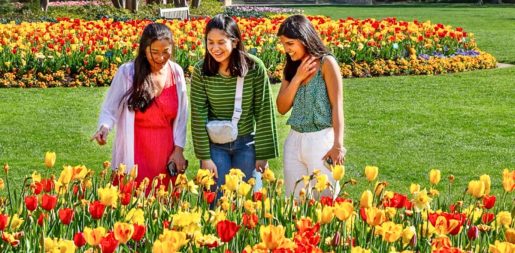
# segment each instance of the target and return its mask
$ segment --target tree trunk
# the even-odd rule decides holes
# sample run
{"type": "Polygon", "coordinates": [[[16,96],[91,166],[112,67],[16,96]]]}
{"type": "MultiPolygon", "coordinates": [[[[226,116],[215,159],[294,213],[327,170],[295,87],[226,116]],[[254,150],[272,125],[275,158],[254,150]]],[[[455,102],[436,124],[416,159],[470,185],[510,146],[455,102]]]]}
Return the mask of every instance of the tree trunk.
{"type": "Polygon", "coordinates": [[[186,0],[174,0],[173,3],[174,1],[174,6],[177,7],[186,7],[187,5],[187,4],[186,0]]]}
{"type": "Polygon", "coordinates": [[[123,5],[119,0],[112,0],[112,3],[114,7],[119,9],[122,8],[123,8],[124,3],[123,5]]]}
{"type": "Polygon", "coordinates": [[[201,3],[201,0],[192,0],[192,7],[195,8],[199,8],[201,3]]]}
{"type": "Polygon", "coordinates": [[[40,0],[40,6],[42,10],[42,11],[47,12],[49,0],[40,0]]]}

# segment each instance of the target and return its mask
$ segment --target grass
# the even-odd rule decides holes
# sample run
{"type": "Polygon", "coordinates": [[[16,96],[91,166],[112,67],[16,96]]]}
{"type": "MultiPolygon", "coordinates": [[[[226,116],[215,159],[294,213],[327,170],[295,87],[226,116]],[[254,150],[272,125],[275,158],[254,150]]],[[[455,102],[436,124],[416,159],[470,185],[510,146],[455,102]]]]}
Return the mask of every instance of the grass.
{"type": "Polygon", "coordinates": [[[430,4],[423,6],[388,6],[352,7],[348,6],[338,7],[331,6],[317,7],[308,7],[304,8],[306,14],[313,15],[326,15],[336,18],[344,18],[348,17],[361,18],[376,18],[395,17],[401,20],[410,21],[416,19],[420,21],[424,21],[429,20],[433,23],[440,23],[457,27],[463,27],[465,31],[474,33],[479,48],[494,55],[499,62],[515,64],[515,21],[515,10],[514,6],[505,6],[501,7],[489,5],[481,7],[472,5],[459,6],[435,5],[430,4]]]}
{"type": "MultiPolygon", "coordinates": [[[[484,173],[492,175],[493,184],[500,185],[500,169],[512,167],[515,163],[515,151],[512,147],[515,142],[515,120],[513,114],[515,91],[512,79],[515,74],[515,68],[508,68],[439,76],[408,76],[345,80],[346,145],[349,150],[346,165],[348,177],[360,178],[365,165],[379,165],[382,180],[386,180],[394,189],[405,192],[412,181],[427,185],[427,174],[430,168],[440,168],[444,176],[453,174],[458,178],[457,187],[464,188],[468,181],[484,173]]],[[[103,161],[110,159],[110,146],[99,146],[88,140],[95,130],[98,113],[106,88],[54,88],[50,89],[0,89],[0,163],[9,162],[11,169],[11,178],[20,184],[23,176],[28,175],[34,170],[44,171],[43,157],[45,150],[57,151],[57,167],[51,172],[58,173],[62,164],[84,164],[91,168],[99,170],[103,161]]],[[[279,134],[281,146],[289,130],[285,123],[288,116],[278,116],[279,134]]],[[[192,153],[191,137],[186,150],[187,157],[191,162],[190,176],[197,170],[198,164],[192,153]]],[[[281,159],[274,159],[271,166],[281,178],[281,159]]],[[[360,185],[349,192],[357,194],[366,185],[360,185]]],[[[273,88],[277,95],[278,84],[273,88]]]]}

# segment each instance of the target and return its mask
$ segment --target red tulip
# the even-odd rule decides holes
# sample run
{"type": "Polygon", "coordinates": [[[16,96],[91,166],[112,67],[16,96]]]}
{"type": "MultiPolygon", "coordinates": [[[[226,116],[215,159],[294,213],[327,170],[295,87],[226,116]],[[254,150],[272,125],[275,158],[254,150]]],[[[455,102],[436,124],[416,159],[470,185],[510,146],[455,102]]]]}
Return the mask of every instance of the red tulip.
{"type": "Polygon", "coordinates": [[[252,229],[256,227],[258,223],[258,216],[255,214],[254,213],[249,215],[249,214],[244,213],[246,214],[243,214],[243,225],[248,229],[252,229]]]}
{"type": "Polygon", "coordinates": [[[95,201],[89,204],[89,211],[93,219],[97,220],[101,218],[103,215],[105,209],[105,205],[104,205],[99,201],[95,201]]]}
{"type": "Polygon", "coordinates": [[[488,224],[494,220],[495,216],[495,214],[493,213],[489,213],[485,212],[482,216],[482,221],[484,224],[488,224]]]}
{"type": "Polygon", "coordinates": [[[33,211],[37,208],[38,204],[38,200],[37,196],[26,196],[25,199],[25,203],[27,210],[32,211],[33,211]]]}
{"type": "Polygon", "coordinates": [[[86,243],[86,241],[82,232],[78,232],[74,235],[73,239],[75,246],[79,248],[85,245],[86,243]]]}
{"type": "Polygon", "coordinates": [[[473,225],[474,226],[471,226],[467,232],[467,235],[470,240],[474,240],[478,238],[479,236],[479,232],[478,227],[473,225]]]}
{"type": "Polygon", "coordinates": [[[41,212],[37,220],[37,224],[40,226],[43,226],[44,222],[46,218],[46,214],[42,213],[41,212]]]}
{"type": "Polygon", "coordinates": [[[111,253],[115,252],[119,242],[116,240],[113,232],[110,232],[101,240],[100,245],[102,252],[103,253],[111,253]]]}
{"type": "Polygon", "coordinates": [[[37,195],[41,193],[43,189],[43,184],[42,184],[39,182],[33,182],[35,183],[31,184],[31,188],[32,188],[34,194],[37,195]]]}
{"type": "Polygon", "coordinates": [[[131,193],[121,193],[121,196],[120,203],[125,206],[129,204],[131,199],[131,193]]]}
{"type": "Polygon", "coordinates": [[[218,235],[220,238],[222,242],[227,242],[231,241],[238,231],[240,227],[235,223],[231,221],[227,220],[223,220],[223,221],[218,222],[217,227],[216,227],[218,235]]]}
{"type": "Polygon", "coordinates": [[[491,209],[495,204],[496,200],[496,196],[494,195],[488,196],[490,195],[485,195],[482,200],[483,204],[486,209],[491,209]]]}
{"type": "Polygon", "coordinates": [[[63,225],[69,225],[71,222],[74,216],[74,210],[70,208],[63,208],[58,211],[59,218],[63,225]]]}
{"type": "Polygon", "coordinates": [[[140,241],[144,236],[146,232],[146,227],[143,225],[134,224],[134,232],[131,239],[135,241],[140,241]]]}
{"type": "Polygon", "coordinates": [[[41,207],[46,210],[49,211],[55,208],[55,207],[57,203],[57,197],[52,195],[45,194],[42,196],[42,200],[41,207]]]}
{"type": "Polygon", "coordinates": [[[216,192],[204,191],[203,197],[204,201],[205,201],[209,204],[211,204],[214,200],[216,196],[216,192]]]}
{"type": "Polygon", "coordinates": [[[166,220],[164,220],[163,223],[163,228],[169,229],[171,224],[170,221],[166,220]]]}
{"type": "Polygon", "coordinates": [[[8,220],[9,216],[4,214],[0,214],[0,231],[3,231],[6,227],[8,223],[8,220]]]}
{"type": "Polygon", "coordinates": [[[52,179],[43,179],[42,178],[41,183],[43,186],[43,190],[46,192],[51,192],[54,187],[55,187],[54,183],[52,179]]]}
{"type": "Polygon", "coordinates": [[[253,196],[253,200],[256,202],[258,201],[262,201],[263,197],[263,194],[260,192],[254,192],[253,196]]]}
{"type": "Polygon", "coordinates": [[[398,193],[394,193],[394,194],[393,198],[388,200],[383,203],[384,206],[387,207],[401,208],[406,207],[407,196],[398,193]]]}

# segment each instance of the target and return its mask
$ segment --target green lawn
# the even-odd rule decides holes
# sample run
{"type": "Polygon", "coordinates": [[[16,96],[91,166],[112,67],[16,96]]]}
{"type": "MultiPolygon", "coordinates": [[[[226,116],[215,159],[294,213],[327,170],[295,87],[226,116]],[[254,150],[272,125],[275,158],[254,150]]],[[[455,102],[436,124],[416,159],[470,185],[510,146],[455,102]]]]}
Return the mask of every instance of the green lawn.
{"type": "Polygon", "coordinates": [[[499,7],[490,6],[482,7],[478,7],[474,6],[468,7],[446,6],[432,5],[412,7],[408,5],[406,6],[395,6],[387,7],[383,6],[375,7],[329,7],[308,7],[304,8],[306,14],[313,15],[328,15],[335,18],[344,18],[348,17],[361,18],[374,18],[378,19],[386,17],[396,17],[400,20],[411,21],[415,19],[422,21],[430,20],[433,23],[440,23],[457,27],[463,27],[465,31],[474,33],[478,43],[479,48],[494,55],[499,62],[510,63],[515,63],[515,5],[499,7]]]}
{"type": "MultiPolygon", "coordinates": [[[[441,76],[409,76],[345,80],[345,91],[346,145],[349,151],[346,165],[348,177],[360,178],[365,165],[379,165],[381,178],[389,182],[393,189],[406,191],[410,182],[427,183],[427,174],[430,168],[440,168],[445,176],[452,173],[459,179],[457,185],[464,187],[469,180],[484,173],[492,175],[493,183],[500,183],[500,169],[514,166],[515,120],[513,114],[515,91],[513,81],[515,68],[479,71],[441,76]]],[[[88,140],[94,131],[99,108],[107,88],[54,88],[50,89],[0,89],[0,163],[9,162],[15,182],[21,182],[21,177],[35,170],[43,170],[43,155],[46,150],[57,151],[57,164],[84,164],[91,168],[99,169],[103,161],[110,159],[110,146],[101,147],[88,140]]],[[[280,141],[282,145],[289,128],[284,125],[287,117],[279,115],[280,141]]],[[[189,143],[187,149],[187,158],[192,161],[191,174],[198,168],[189,143]]],[[[281,160],[277,159],[272,162],[272,167],[281,176],[281,160]]],[[[350,191],[356,194],[363,185],[350,191]]],[[[273,87],[276,95],[278,86],[273,87]]]]}
{"type": "MultiPolygon", "coordinates": [[[[346,137],[345,142],[348,152],[346,164],[347,177],[360,178],[365,165],[377,165],[380,169],[380,179],[388,182],[393,189],[406,192],[410,182],[419,182],[426,186],[429,168],[440,168],[445,179],[451,173],[457,177],[456,185],[463,190],[469,180],[485,173],[492,175],[493,184],[499,186],[501,169],[515,167],[515,114],[515,67],[503,69],[478,71],[438,76],[403,76],[344,80],[346,137]]],[[[57,152],[57,164],[84,164],[90,168],[99,169],[103,161],[110,160],[110,145],[101,147],[88,140],[95,130],[99,109],[107,88],[54,88],[50,89],[0,89],[0,163],[8,162],[11,167],[11,176],[19,186],[23,177],[35,170],[44,170],[43,161],[44,151],[51,150],[57,152]]],[[[482,49],[495,55],[500,61],[515,63],[515,8],[432,8],[348,7],[334,8],[306,8],[308,14],[330,14],[336,17],[377,17],[396,16],[400,19],[410,20],[417,19],[461,26],[475,34],[482,49]]],[[[281,148],[289,129],[285,124],[287,116],[278,116],[281,148]]],[[[191,165],[190,175],[196,171],[198,164],[192,153],[191,137],[186,152],[191,165]]],[[[280,158],[271,162],[271,166],[281,178],[282,163],[280,158]]],[[[360,184],[349,191],[354,194],[359,193],[366,185],[360,184]]],[[[273,90],[277,95],[277,84],[273,90]]],[[[59,172],[59,167],[52,171],[59,172]]]]}

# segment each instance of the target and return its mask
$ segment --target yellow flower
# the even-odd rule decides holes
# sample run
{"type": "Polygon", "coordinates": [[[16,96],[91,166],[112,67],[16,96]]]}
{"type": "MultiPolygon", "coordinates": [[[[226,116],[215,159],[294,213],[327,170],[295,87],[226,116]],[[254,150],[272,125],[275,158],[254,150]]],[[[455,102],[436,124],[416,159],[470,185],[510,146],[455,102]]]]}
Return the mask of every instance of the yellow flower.
{"type": "Polygon", "coordinates": [[[404,245],[406,245],[410,243],[413,238],[416,234],[416,230],[414,226],[409,226],[404,229],[402,233],[402,241],[404,245]]]}
{"type": "Polygon", "coordinates": [[[99,245],[99,244],[105,235],[106,234],[106,230],[104,227],[100,227],[93,229],[86,227],[84,230],[83,235],[87,243],[91,246],[95,246],[99,245]]]}
{"type": "Polygon", "coordinates": [[[515,244],[514,244],[507,242],[500,242],[497,240],[496,240],[494,245],[490,244],[489,247],[489,252],[494,253],[510,253],[515,252],[515,244]]]}
{"type": "Polygon", "coordinates": [[[333,207],[329,206],[325,206],[321,209],[318,209],[317,211],[318,219],[321,225],[327,224],[331,222],[334,217],[333,207]]]}
{"type": "Polygon", "coordinates": [[[332,166],[332,174],[333,178],[337,181],[341,180],[344,177],[345,173],[345,167],[342,165],[334,165],[336,166],[332,166]]]}
{"type": "Polygon", "coordinates": [[[44,240],[44,245],[45,253],[50,253],[55,251],[59,252],[59,250],[58,243],[56,239],[55,240],[47,237],[44,240]]]}
{"type": "Polygon", "coordinates": [[[59,248],[59,253],[74,253],[76,249],[76,247],[73,241],[69,240],[59,240],[58,244],[59,248]]]}
{"type": "Polygon", "coordinates": [[[388,221],[377,227],[378,228],[377,233],[381,235],[384,241],[391,243],[395,242],[396,241],[400,238],[402,234],[403,228],[401,224],[395,224],[394,222],[388,221]]]}
{"type": "Polygon", "coordinates": [[[326,174],[322,174],[317,176],[316,177],[317,182],[316,180],[315,188],[318,192],[322,192],[323,191],[327,188],[328,184],[328,176],[326,174]]]}
{"type": "Polygon", "coordinates": [[[3,179],[1,177],[0,180],[0,190],[3,190],[5,188],[5,184],[3,179]]]}
{"type": "Polygon", "coordinates": [[[11,229],[14,230],[18,229],[23,223],[24,221],[25,220],[21,218],[17,215],[19,214],[14,214],[12,218],[10,216],[8,219],[7,224],[11,223],[11,229]]]}
{"type": "Polygon", "coordinates": [[[365,169],[365,175],[368,181],[372,181],[376,179],[378,175],[378,167],[374,166],[366,166],[365,169]]]}
{"type": "Polygon", "coordinates": [[[179,252],[182,247],[187,244],[189,240],[186,239],[186,234],[183,232],[176,231],[165,229],[159,237],[159,239],[155,241],[151,252],[155,253],[179,252]]]}
{"type": "Polygon", "coordinates": [[[67,165],[68,166],[63,166],[63,170],[61,172],[60,176],[58,180],[59,183],[64,186],[69,184],[73,176],[73,169],[71,166],[67,165]]]}
{"type": "Polygon", "coordinates": [[[47,168],[51,168],[55,165],[56,157],[56,153],[54,152],[46,152],[44,161],[45,165],[47,168]]]}
{"type": "Polygon", "coordinates": [[[236,176],[237,177],[241,180],[245,177],[245,175],[240,169],[232,168],[234,169],[230,169],[229,174],[232,175],[236,176]]]}
{"type": "Polygon", "coordinates": [[[100,63],[102,63],[104,60],[104,56],[100,55],[96,55],[95,58],[95,62],[100,63]]]}
{"type": "Polygon", "coordinates": [[[351,249],[351,253],[369,253],[372,251],[369,249],[365,249],[359,246],[355,247],[352,247],[351,249]]]}
{"type": "Polygon", "coordinates": [[[238,194],[241,196],[246,196],[250,191],[252,187],[250,184],[243,182],[241,182],[239,187],[238,190],[238,194]]]}
{"type": "Polygon", "coordinates": [[[373,199],[373,195],[371,191],[369,190],[367,190],[363,192],[360,199],[360,208],[368,208],[372,207],[373,199]]]}
{"type": "Polygon", "coordinates": [[[99,198],[101,203],[106,206],[110,206],[116,208],[119,194],[118,193],[118,188],[109,184],[107,184],[105,188],[99,188],[98,191],[99,198]]]}
{"type": "Polygon", "coordinates": [[[334,208],[334,213],[337,218],[341,221],[346,221],[352,215],[354,210],[353,205],[352,203],[347,202],[343,202],[341,203],[337,203],[334,208]]]}
{"type": "Polygon", "coordinates": [[[38,182],[42,181],[41,180],[41,174],[39,172],[35,171],[34,171],[31,176],[32,180],[33,183],[38,182]]]}
{"type": "Polygon", "coordinates": [[[195,182],[199,185],[203,186],[206,189],[210,189],[211,186],[214,185],[213,173],[206,169],[199,169],[195,178],[195,182]]]}
{"type": "Polygon", "coordinates": [[[282,225],[277,226],[271,225],[267,226],[261,226],[260,229],[260,235],[262,242],[265,245],[266,249],[273,250],[279,248],[285,239],[284,235],[285,231],[285,230],[282,225]]]}
{"type": "Polygon", "coordinates": [[[225,190],[233,192],[234,191],[236,191],[241,180],[237,175],[233,175],[227,174],[225,176],[225,185],[224,183],[225,190]]]}
{"type": "Polygon", "coordinates": [[[142,209],[138,208],[134,208],[130,210],[125,217],[125,221],[127,221],[133,224],[143,225],[145,223],[144,216],[144,212],[142,209]]]}
{"type": "Polygon", "coordinates": [[[502,183],[504,190],[504,191],[509,192],[513,191],[513,190],[515,187],[515,170],[510,172],[508,169],[504,169],[503,172],[503,179],[502,183]]]}
{"type": "Polygon", "coordinates": [[[505,232],[506,241],[511,243],[514,244],[515,244],[515,229],[511,228],[508,228],[505,232]]]}
{"type": "Polygon", "coordinates": [[[413,194],[416,192],[419,192],[421,187],[419,186],[421,185],[412,183],[410,186],[410,193],[413,194]]]}
{"type": "Polygon", "coordinates": [[[222,243],[220,239],[214,235],[210,234],[209,235],[205,235],[195,236],[195,245],[196,243],[197,247],[201,247],[207,245],[221,245],[222,243]]]}
{"type": "Polygon", "coordinates": [[[380,225],[386,220],[386,216],[384,210],[374,207],[369,208],[365,209],[366,217],[366,221],[371,227],[380,225]]]}
{"type": "Polygon", "coordinates": [[[467,193],[471,194],[473,197],[478,198],[482,198],[485,194],[485,186],[483,181],[477,180],[473,180],[469,182],[468,187],[467,193]]]}
{"type": "Polygon", "coordinates": [[[507,228],[511,225],[512,221],[511,213],[507,211],[502,211],[498,213],[496,218],[498,226],[499,225],[501,225],[507,228]]]}
{"type": "Polygon", "coordinates": [[[119,241],[120,243],[125,244],[130,240],[134,232],[134,227],[132,224],[126,223],[116,222],[114,225],[114,233],[115,239],[119,241]]]}
{"type": "Polygon", "coordinates": [[[271,169],[267,168],[267,170],[266,168],[262,175],[263,180],[267,182],[272,182],[276,180],[275,175],[273,171],[271,169]]]}
{"type": "Polygon", "coordinates": [[[430,201],[433,199],[429,197],[426,190],[424,188],[424,190],[417,192],[414,193],[415,210],[418,211],[424,210],[429,208],[430,206],[430,201]]]}
{"type": "Polygon", "coordinates": [[[485,189],[485,195],[489,195],[490,194],[491,186],[491,180],[489,175],[485,174],[484,174],[480,176],[480,181],[484,183],[485,189]]]}
{"type": "Polygon", "coordinates": [[[191,180],[189,180],[187,186],[188,192],[191,192],[193,194],[198,195],[198,191],[197,190],[198,186],[191,180]]]}
{"type": "Polygon", "coordinates": [[[441,174],[440,170],[436,169],[431,169],[430,173],[429,174],[429,180],[431,184],[436,185],[440,182],[441,178],[441,174]]]}

